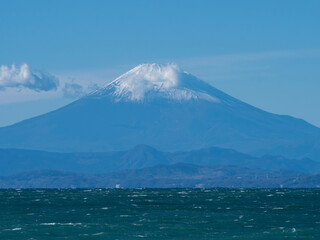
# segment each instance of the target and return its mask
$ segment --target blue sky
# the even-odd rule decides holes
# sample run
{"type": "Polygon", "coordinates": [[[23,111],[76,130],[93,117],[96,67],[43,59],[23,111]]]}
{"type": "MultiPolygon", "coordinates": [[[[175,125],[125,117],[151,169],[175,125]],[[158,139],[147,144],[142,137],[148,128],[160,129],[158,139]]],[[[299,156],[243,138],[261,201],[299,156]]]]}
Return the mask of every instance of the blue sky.
{"type": "Polygon", "coordinates": [[[160,63],[175,62],[185,70],[209,82],[216,87],[244,101],[268,111],[281,114],[287,114],[304,119],[320,127],[320,113],[319,109],[320,97],[320,1],[245,1],[165,1],[120,1],[58,1],[27,1],[3,0],[0,9],[0,63],[2,73],[10,73],[4,82],[0,80],[0,126],[4,126],[26,118],[52,110],[74,100],[82,94],[105,84],[124,72],[141,63],[156,62],[160,63]],[[26,78],[14,78],[13,63],[19,73],[24,63],[26,78]]]}

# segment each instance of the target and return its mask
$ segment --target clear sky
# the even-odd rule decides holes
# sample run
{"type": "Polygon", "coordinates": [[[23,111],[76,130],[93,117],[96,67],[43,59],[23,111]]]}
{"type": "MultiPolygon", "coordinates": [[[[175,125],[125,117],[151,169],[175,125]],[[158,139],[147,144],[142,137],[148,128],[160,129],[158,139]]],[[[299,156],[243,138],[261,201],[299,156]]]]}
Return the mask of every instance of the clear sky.
{"type": "Polygon", "coordinates": [[[304,119],[320,127],[320,1],[269,0],[188,1],[163,0],[157,1],[128,0],[104,1],[91,0],[83,1],[57,0],[47,1],[1,0],[0,10],[0,126],[4,126],[29,117],[49,111],[75,100],[83,94],[107,83],[136,65],[143,63],[156,62],[160,63],[175,62],[186,71],[191,73],[233,96],[268,111],[281,114],[287,114],[304,119]]]}

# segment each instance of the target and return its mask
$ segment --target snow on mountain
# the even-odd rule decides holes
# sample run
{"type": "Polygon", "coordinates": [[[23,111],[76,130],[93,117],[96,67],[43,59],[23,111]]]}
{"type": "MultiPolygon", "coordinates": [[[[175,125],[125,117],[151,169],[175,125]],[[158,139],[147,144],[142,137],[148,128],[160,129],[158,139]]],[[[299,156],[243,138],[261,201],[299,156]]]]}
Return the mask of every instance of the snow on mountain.
{"type": "Polygon", "coordinates": [[[195,100],[200,99],[213,102],[220,102],[220,100],[209,91],[211,86],[182,70],[175,64],[159,65],[161,64],[152,63],[154,64],[142,64],[130,70],[113,81],[103,88],[96,91],[89,95],[90,97],[99,98],[108,97],[113,97],[115,101],[131,101],[142,102],[157,98],[163,98],[180,101],[189,100],[195,100]]]}

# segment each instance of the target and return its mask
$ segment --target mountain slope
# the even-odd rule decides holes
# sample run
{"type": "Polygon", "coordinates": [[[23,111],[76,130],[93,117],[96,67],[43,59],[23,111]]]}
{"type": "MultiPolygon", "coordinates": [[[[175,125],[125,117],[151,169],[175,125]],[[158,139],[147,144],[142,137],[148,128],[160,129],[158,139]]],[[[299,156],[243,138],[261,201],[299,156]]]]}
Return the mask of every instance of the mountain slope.
{"type": "Polygon", "coordinates": [[[268,154],[281,155],[292,158],[298,158],[309,157],[320,162],[320,129],[300,119],[268,113],[240,101],[224,93],[173,65],[144,64],[133,69],[101,89],[62,108],[44,115],[23,121],[8,127],[0,128],[0,147],[10,147],[64,152],[85,151],[109,151],[129,149],[139,144],[146,144],[164,151],[188,150],[214,146],[230,148],[247,153],[253,153],[259,155],[268,154]]]}

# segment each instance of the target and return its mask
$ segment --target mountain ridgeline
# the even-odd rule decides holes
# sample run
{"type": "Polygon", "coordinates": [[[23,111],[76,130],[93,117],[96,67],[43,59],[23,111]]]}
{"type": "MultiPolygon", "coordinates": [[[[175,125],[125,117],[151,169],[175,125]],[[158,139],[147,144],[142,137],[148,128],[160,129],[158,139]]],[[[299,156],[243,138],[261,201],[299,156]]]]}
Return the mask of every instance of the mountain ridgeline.
{"type": "Polygon", "coordinates": [[[244,168],[261,169],[272,171],[283,171],[298,172],[306,174],[320,174],[320,163],[307,158],[299,160],[267,155],[260,157],[256,157],[238,152],[234,150],[218,148],[214,147],[191,151],[179,152],[162,152],[145,145],[139,145],[127,151],[76,153],[59,153],[30,150],[8,149],[0,149],[0,176],[5,176],[32,171],[50,170],[72,172],[83,174],[103,174],[121,171],[142,169],[159,165],[170,165],[182,163],[203,166],[236,166],[244,168]]]}
{"type": "Polygon", "coordinates": [[[267,155],[260,158],[240,153],[231,149],[209,148],[186,152],[161,152],[146,145],[140,145],[126,151],[99,153],[58,153],[30,150],[0,149],[0,188],[89,188],[93,187],[106,188],[123,187],[127,188],[148,187],[156,188],[181,187],[198,187],[202,188],[217,187],[290,187],[320,187],[320,163],[307,159],[297,160],[267,155]]]}
{"type": "Polygon", "coordinates": [[[175,65],[143,64],[129,71],[104,87],[70,104],[55,111],[6,127],[0,128],[0,148],[18,148],[60,152],[96,152],[119,151],[129,149],[139,144],[146,144],[162,151],[186,151],[214,146],[234,149],[238,151],[259,156],[267,154],[280,155],[289,158],[301,159],[307,157],[320,162],[320,129],[300,119],[269,113],[254,107],[230,96],[202,81],[190,74],[183,71],[175,65]]]}

